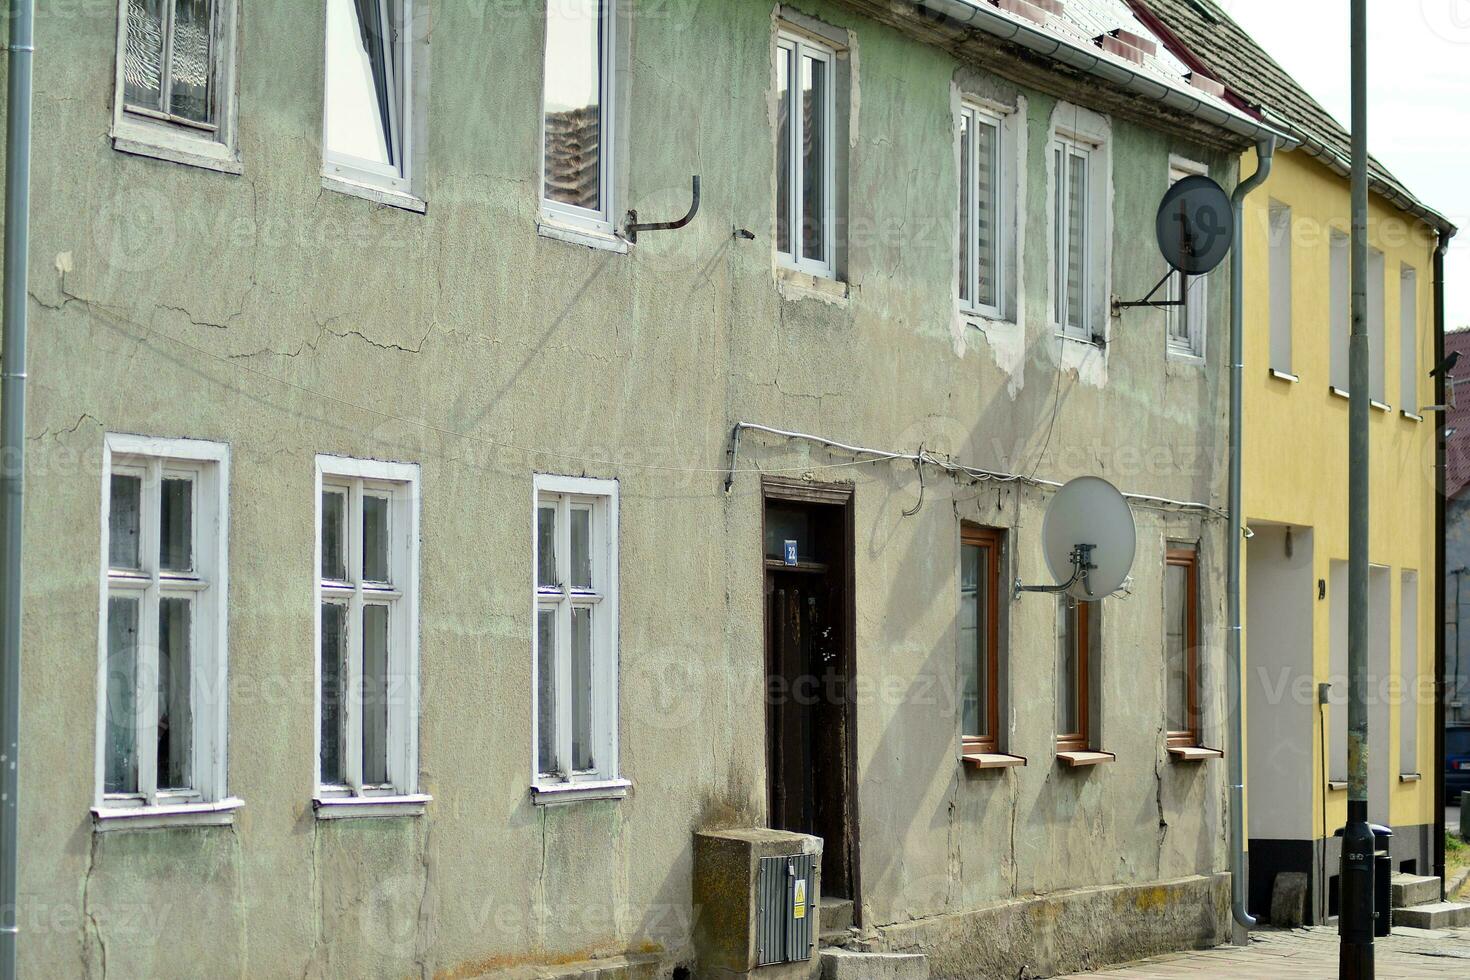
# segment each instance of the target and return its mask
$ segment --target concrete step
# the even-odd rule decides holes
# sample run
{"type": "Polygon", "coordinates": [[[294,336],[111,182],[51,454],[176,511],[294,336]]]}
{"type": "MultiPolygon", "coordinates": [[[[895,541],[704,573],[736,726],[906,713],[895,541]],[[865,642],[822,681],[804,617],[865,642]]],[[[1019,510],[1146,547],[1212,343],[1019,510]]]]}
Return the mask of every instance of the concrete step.
{"type": "Polygon", "coordinates": [[[616,956],[604,959],[556,964],[528,964],[500,969],[475,975],[475,980],[655,980],[660,974],[660,957],[653,954],[616,956]]]}
{"type": "Polygon", "coordinates": [[[847,938],[853,925],[853,903],[850,899],[822,896],[820,906],[820,935],[824,940],[829,936],[847,938]]]}
{"type": "Polygon", "coordinates": [[[1392,913],[1392,925],[1426,929],[1449,929],[1470,926],[1470,903],[1435,902],[1404,908],[1395,908],[1392,913]]]}
{"type": "Polygon", "coordinates": [[[1437,876],[1422,876],[1394,873],[1391,880],[1392,907],[1397,909],[1438,902],[1441,895],[1440,889],[1441,883],[1437,876]]]}
{"type": "Polygon", "coordinates": [[[868,953],[837,949],[821,949],[820,954],[822,980],[928,980],[929,974],[927,959],[923,954],[868,953]]]}

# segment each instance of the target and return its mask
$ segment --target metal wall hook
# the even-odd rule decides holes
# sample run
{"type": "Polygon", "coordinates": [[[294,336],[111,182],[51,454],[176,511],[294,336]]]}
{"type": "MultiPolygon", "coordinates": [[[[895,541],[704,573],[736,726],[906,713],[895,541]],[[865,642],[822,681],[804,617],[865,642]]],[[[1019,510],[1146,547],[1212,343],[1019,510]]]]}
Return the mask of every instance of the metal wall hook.
{"type": "Polygon", "coordinates": [[[629,210],[626,215],[623,232],[623,237],[631,243],[636,243],[639,232],[646,231],[668,231],[681,229],[689,224],[696,216],[701,206],[701,177],[695,174],[692,178],[692,203],[686,215],[676,221],[665,222],[639,223],[637,210],[629,210]]]}

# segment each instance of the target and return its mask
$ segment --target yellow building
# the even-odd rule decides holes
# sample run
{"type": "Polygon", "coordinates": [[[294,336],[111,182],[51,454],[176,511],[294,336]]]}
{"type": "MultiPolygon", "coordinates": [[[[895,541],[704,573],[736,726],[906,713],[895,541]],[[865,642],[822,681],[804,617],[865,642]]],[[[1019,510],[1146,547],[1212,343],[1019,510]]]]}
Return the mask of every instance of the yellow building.
{"type": "MultiPolygon", "coordinates": [[[[1146,0],[1171,29],[1178,53],[1194,70],[1223,84],[1232,100],[1268,118],[1303,142],[1300,149],[1276,153],[1269,179],[1246,200],[1244,240],[1236,245],[1245,264],[1243,515],[1249,531],[1244,560],[1247,829],[1252,913],[1267,915],[1280,872],[1306,874],[1305,920],[1320,921],[1337,913],[1339,850],[1332,834],[1345,822],[1348,508],[1348,341],[1350,318],[1350,147],[1348,134],[1211,0],[1146,0]]],[[[1424,410],[1436,401],[1436,250],[1455,230],[1374,161],[1370,196],[1368,301],[1371,362],[1370,734],[1370,820],[1391,826],[1394,870],[1432,876],[1443,864],[1434,680],[1439,637],[1435,615],[1440,575],[1436,445],[1440,413],[1424,410]]],[[[1242,161],[1242,175],[1258,166],[1254,151],[1242,161]]]]}

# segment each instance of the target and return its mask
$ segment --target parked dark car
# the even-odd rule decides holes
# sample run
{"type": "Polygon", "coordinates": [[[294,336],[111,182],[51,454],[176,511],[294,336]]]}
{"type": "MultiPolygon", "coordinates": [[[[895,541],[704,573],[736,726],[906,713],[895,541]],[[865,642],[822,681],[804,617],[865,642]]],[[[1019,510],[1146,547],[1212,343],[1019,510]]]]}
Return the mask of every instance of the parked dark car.
{"type": "Polygon", "coordinates": [[[1445,794],[1447,801],[1452,803],[1461,798],[1461,792],[1470,791],[1470,726],[1448,727],[1445,732],[1445,794]]]}

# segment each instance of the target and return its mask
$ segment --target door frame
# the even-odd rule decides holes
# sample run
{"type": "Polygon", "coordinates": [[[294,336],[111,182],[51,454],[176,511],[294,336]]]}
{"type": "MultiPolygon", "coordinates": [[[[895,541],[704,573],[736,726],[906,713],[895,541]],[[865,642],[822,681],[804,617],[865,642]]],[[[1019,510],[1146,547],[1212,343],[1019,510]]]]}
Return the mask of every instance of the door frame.
{"type": "MultiPolygon", "coordinates": [[[[861,925],[861,884],[860,815],[857,762],[857,700],[853,693],[857,668],[855,631],[856,625],[854,485],[846,483],[828,483],[763,476],[761,482],[760,535],[758,540],[759,580],[763,595],[767,576],[765,549],[767,506],[773,501],[840,507],[842,514],[843,569],[841,573],[843,633],[842,653],[848,684],[846,711],[846,764],[843,776],[843,791],[849,817],[845,843],[849,861],[854,925],[861,925]]],[[[769,603],[762,601],[762,669],[765,670],[765,648],[770,636],[769,603]]],[[[767,772],[766,784],[770,786],[770,776],[767,772]]]]}

